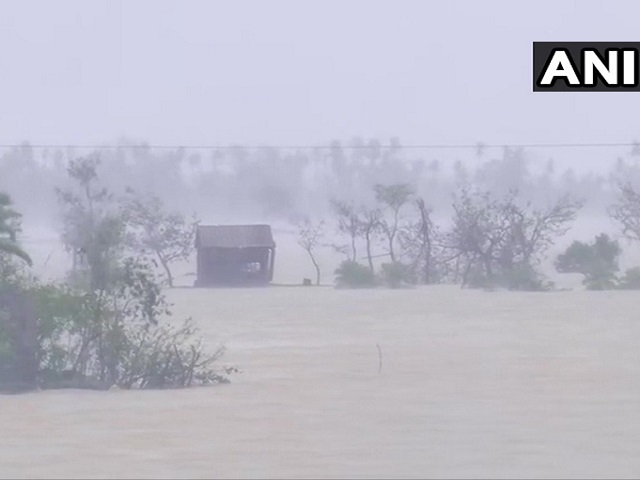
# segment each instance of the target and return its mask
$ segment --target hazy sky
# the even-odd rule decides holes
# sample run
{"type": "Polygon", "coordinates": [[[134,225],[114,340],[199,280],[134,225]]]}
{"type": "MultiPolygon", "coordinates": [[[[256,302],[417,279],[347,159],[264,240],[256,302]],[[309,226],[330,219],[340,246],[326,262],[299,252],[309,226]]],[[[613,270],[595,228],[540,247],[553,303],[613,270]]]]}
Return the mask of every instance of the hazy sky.
{"type": "Polygon", "coordinates": [[[630,141],[640,137],[637,115],[640,110],[640,93],[531,93],[531,42],[537,40],[640,41],[640,3],[589,2],[385,1],[131,1],[0,1],[0,142],[65,143],[111,142],[124,135],[160,144],[319,143],[356,136],[387,138],[398,135],[403,143],[483,142],[492,143],[533,142],[630,141]]]}

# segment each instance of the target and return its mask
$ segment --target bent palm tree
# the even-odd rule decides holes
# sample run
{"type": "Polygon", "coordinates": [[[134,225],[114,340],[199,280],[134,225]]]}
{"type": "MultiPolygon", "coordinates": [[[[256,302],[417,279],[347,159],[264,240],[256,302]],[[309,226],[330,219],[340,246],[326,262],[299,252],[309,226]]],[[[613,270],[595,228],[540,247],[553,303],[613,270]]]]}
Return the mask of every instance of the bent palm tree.
{"type": "Polygon", "coordinates": [[[23,259],[29,266],[33,265],[31,259],[27,253],[17,244],[17,233],[18,227],[15,222],[21,215],[10,208],[12,203],[8,194],[0,192],[0,253],[11,255],[23,259]]]}

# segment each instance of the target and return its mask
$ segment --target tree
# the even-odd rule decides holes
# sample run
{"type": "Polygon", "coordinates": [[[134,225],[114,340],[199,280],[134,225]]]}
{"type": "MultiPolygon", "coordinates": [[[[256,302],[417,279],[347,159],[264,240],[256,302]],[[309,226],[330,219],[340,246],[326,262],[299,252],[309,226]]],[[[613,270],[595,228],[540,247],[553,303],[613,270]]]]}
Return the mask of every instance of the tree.
{"type": "Polygon", "coordinates": [[[316,285],[320,285],[321,277],[321,271],[315,255],[317,248],[324,234],[324,222],[312,223],[308,218],[298,226],[299,232],[298,244],[307,252],[316,271],[316,285]]]}
{"type": "Polygon", "coordinates": [[[127,242],[131,248],[144,254],[150,253],[156,257],[166,274],[169,287],[173,287],[174,279],[169,265],[178,260],[186,260],[193,251],[196,227],[199,222],[194,215],[191,220],[187,220],[183,214],[166,211],[160,198],[154,195],[139,196],[132,189],[128,189],[128,195],[124,202],[124,217],[127,227],[127,242]]]}
{"type": "Polygon", "coordinates": [[[371,250],[373,238],[380,228],[381,213],[379,209],[372,209],[362,208],[360,224],[360,231],[365,240],[365,244],[368,263],[370,271],[373,272],[374,270],[372,250],[371,250]]]}
{"type": "Polygon", "coordinates": [[[621,253],[621,249],[618,243],[610,239],[608,235],[601,233],[591,244],[575,241],[569,246],[565,252],[558,256],[555,262],[555,269],[561,273],[579,273],[585,276],[583,283],[588,289],[597,290],[615,288],[615,274],[619,269],[618,258],[621,253]]]}
{"type": "Polygon", "coordinates": [[[378,184],[374,186],[374,191],[376,196],[376,200],[382,204],[389,214],[388,218],[381,218],[380,225],[387,238],[388,252],[392,262],[396,261],[394,246],[395,239],[399,228],[399,213],[401,209],[409,200],[414,193],[410,185],[406,184],[400,184],[384,185],[378,184]]]}
{"type": "Polygon", "coordinates": [[[107,189],[98,185],[97,169],[101,163],[97,154],[70,161],[68,168],[68,175],[76,187],[66,190],[56,189],[59,202],[63,208],[63,221],[62,240],[65,247],[72,255],[73,262],[72,271],[72,282],[77,285],[83,284],[92,291],[105,288],[110,282],[115,270],[115,264],[124,247],[124,220],[120,211],[114,204],[114,197],[107,189]]]}
{"type": "Polygon", "coordinates": [[[471,275],[481,278],[492,279],[494,274],[494,265],[496,261],[496,250],[505,231],[505,227],[502,223],[499,214],[501,208],[498,202],[490,197],[489,193],[470,192],[464,187],[453,204],[454,216],[453,228],[448,236],[448,246],[454,253],[451,259],[461,257],[465,265],[462,280],[463,287],[469,282],[471,275]]]}
{"type": "Polygon", "coordinates": [[[338,231],[349,236],[351,249],[349,260],[353,261],[357,261],[357,255],[356,240],[360,233],[362,225],[362,222],[355,207],[350,203],[332,200],[331,205],[338,218],[338,231]]]}
{"type": "Polygon", "coordinates": [[[12,202],[8,194],[0,192],[0,253],[17,257],[21,259],[31,267],[32,261],[30,257],[17,243],[17,235],[20,230],[19,220],[21,215],[11,208],[12,202]]]}
{"type": "Polygon", "coordinates": [[[636,191],[630,183],[621,183],[618,185],[619,195],[616,203],[610,208],[610,216],[621,224],[623,234],[629,239],[635,241],[640,241],[640,193],[636,191]]]}
{"type": "Polygon", "coordinates": [[[451,259],[462,258],[465,265],[462,280],[462,284],[490,285],[499,284],[512,289],[538,289],[542,287],[536,268],[546,251],[556,238],[566,233],[580,205],[563,197],[544,210],[534,209],[529,202],[522,206],[517,202],[517,191],[511,191],[504,199],[494,199],[489,192],[470,192],[463,188],[454,202],[454,225],[448,236],[448,249],[454,253],[451,259]]]}
{"type": "Polygon", "coordinates": [[[222,353],[222,349],[210,354],[203,351],[201,341],[194,337],[196,330],[188,320],[180,326],[172,326],[163,321],[171,313],[158,281],[145,254],[125,248],[126,215],[119,209],[111,194],[99,185],[97,173],[98,157],[89,157],[72,162],[67,172],[76,185],[76,190],[58,191],[64,214],[63,240],[74,252],[82,249],[82,277],[74,282],[69,293],[79,304],[79,314],[70,316],[60,366],[48,375],[48,380],[58,385],[60,381],[70,381],[72,385],[86,383],[103,387],[114,384],[126,388],[167,388],[226,381],[211,366],[222,353]]]}
{"type": "Polygon", "coordinates": [[[402,250],[402,255],[407,258],[418,281],[425,284],[429,284],[438,280],[437,265],[438,261],[437,257],[438,249],[436,243],[438,240],[439,234],[435,225],[431,218],[431,210],[427,208],[423,199],[418,197],[416,204],[420,217],[418,221],[411,222],[400,231],[399,235],[399,239],[402,250]]]}

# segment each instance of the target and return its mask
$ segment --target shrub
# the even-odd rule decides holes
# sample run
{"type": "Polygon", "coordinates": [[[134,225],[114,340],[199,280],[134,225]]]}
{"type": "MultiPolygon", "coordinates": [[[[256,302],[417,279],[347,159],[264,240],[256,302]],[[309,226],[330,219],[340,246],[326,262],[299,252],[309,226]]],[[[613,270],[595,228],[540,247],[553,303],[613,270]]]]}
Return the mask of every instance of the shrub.
{"type": "Polygon", "coordinates": [[[510,290],[525,291],[547,291],[553,289],[553,283],[543,279],[542,275],[535,270],[532,266],[525,264],[515,266],[511,269],[504,272],[501,276],[501,281],[500,283],[510,290]]]}
{"type": "Polygon", "coordinates": [[[414,284],[415,280],[411,267],[400,262],[392,262],[383,264],[382,263],[380,276],[383,283],[390,288],[399,288],[414,284]]]}
{"type": "Polygon", "coordinates": [[[575,241],[568,247],[566,251],[557,257],[555,264],[556,269],[562,273],[580,273],[585,276],[583,283],[587,289],[596,290],[615,289],[615,275],[618,270],[618,260],[621,250],[617,242],[612,240],[605,234],[599,234],[592,243],[588,244],[579,241],[575,241]]]}
{"type": "Polygon", "coordinates": [[[174,388],[221,383],[229,383],[224,375],[213,368],[213,363],[221,357],[224,352],[222,347],[208,355],[202,347],[202,340],[196,336],[197,330],[189,318],[183,325],[176,327],[164,325],[149,329],[134,328],[126,334],[127,342],[122,354],[121,377],[119,385],[124,388],[174,388]]]}
{"type": "Polygon", "coordinates": [[[627,270],[621,279],[619,283],[618,288],[622,289],[635,290],[640,290],[640,267],[635,267],[627,270]]]}
{"type": "Polygon", "coordinates": [[[616,279],[614,275],[610,273],[606,272],[597,272],[588,275],[583,279],[583,284],[587,290],[611,290],[617,288],[616,279]]]}
{"type": "Polygon", "coordinates": [[[352,260],[346,260],[341,263],[335,272],[336,276],[336,283],[338,288],[368,288],[376,286],[376,278],[374,273],[371,269],[352,260]]]}

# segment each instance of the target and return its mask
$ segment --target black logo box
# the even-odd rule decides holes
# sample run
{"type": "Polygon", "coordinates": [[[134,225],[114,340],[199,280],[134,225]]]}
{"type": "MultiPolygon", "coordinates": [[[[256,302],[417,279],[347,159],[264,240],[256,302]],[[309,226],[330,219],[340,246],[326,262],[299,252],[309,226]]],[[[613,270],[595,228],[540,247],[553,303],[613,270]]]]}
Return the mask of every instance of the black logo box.
{"type": "MultiPolygon", "coordinates": [[[[553,51],[557,49],[566,49],[572,61],[577,68],[576,72],[580,78],[581,64],[581,53],[583,49],[592,49],[597,51],[601,58],[606,59],[606,50],[611,49],[634,49],[640,52],[640,42],[533,42],[533,92],[640,92],[640,85],[637,81],[635,86],[610,86],[605,84],[599,76],[595,74],[595,86],[570,86],[562,79],[556,80],[552,86],[539,86],[538,81],[541,77],[546,66],[551,58],[553,51]]],[[[640,62],[636,56],[636,81],[640,77],[640,62]]]]}

